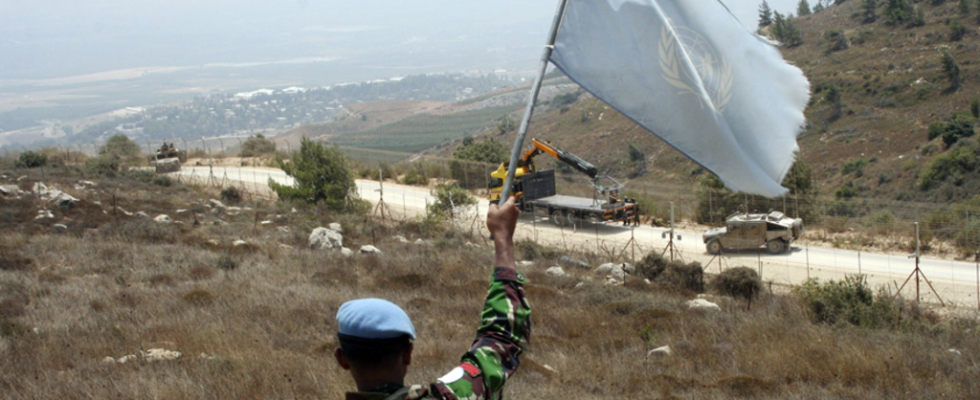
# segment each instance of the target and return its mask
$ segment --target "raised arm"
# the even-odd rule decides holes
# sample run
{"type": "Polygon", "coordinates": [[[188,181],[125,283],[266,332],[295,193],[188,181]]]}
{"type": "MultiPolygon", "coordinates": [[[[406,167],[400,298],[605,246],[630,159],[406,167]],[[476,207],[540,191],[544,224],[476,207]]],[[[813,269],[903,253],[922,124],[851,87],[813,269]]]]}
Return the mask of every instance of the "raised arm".
{"type": "Polygon", "coordinates": [[[512,197],[500,206],[491,205],[486,224],[494,237],[495,249],[495,266],[481,316],[481,324],[477,331],[477,335],[469,351],[463,356],[461,365],[434,385],[433,390],[447,398],[474,398],[497,399],[501,397],[506,380],[515,372],[520,363],[520,357],[529,342],[531,332],[530,307],[525,297],[523,285],[526,281],[524,275],[515,270],[513,237],[519,212],[512,197]]]}

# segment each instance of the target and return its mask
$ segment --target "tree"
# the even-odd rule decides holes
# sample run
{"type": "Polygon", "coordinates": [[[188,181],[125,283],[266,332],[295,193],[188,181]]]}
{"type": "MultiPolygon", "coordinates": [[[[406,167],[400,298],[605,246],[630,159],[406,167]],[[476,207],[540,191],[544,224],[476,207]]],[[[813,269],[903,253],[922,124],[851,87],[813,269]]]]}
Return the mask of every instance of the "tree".
{"type": "Polygon", "coordinates": [[[828,120],[832,121],[836,120],[843,115],[842,108],[842,98],[840,90],[838,86],[834,83],[827,91],[825,95],[825,100],[831,107],[831,115],[828,120]]]}
{"type": "Polygon", "coordinates": [[[480,187],[485,187],[488,179],[487,172],[492,167],[482,163],[498,164],[508,159],[507,149],[499,142],[492,139],[482,142],[472,142],[468,145],[465,144],[454,151],[452,160],[449,165],[451,175],[462,187],[470,189],[480,187]]]}
{"type": "Polygon", "coordinates": [[[947,49],[943,51],[942,59],[943,71],[950,83],[950,88],[957,89],[960,85],[960,68],[951,54],[947,49]]]}
{"type": "Polygon", "coordinates": [[[864,12],[864,23],[872,23],[876,21],[877,17],[876,6],[877,8],[877,0],[864,0],[863,6],[864,12]]]}
{"type": "Polygon", "coordinates": [[[967,15],[971,12],[973,0],[960,0],[959,5],[959,10],[961,14],[966,15],[967,15]]]}
{"type": "Polygon", "coordinates": [[[830,43],[829,52],[844,50],[848,48],[849,44],[844,32],[842,29],[833,29],[829,30],[825,33],[825,37],[830,43]]]}
{"type": "Polygon", "coordinates": [[[889,25],[898,26],[911,21],[915,10],[913,5],[910,0],[889,0],[884,14],[888,19],[889,25]]]}
{"type": "Polygon", "coordinates": [[[914,14],[912,22],[911,21],[910,26],[914,27],[918,27],[925,26],[926,22],[923,8],[920,6],[914,6],[914,14]]]}
{"type": "Polygon", "coordinates": [[[953,19],[949,24],[950,30],[950,37],[951,41],[958,41],[962,39],[965,35],[967,30],[964,24],[957,19],[953,19]]]}
{"type": "Polygon", "coordinates": [[[469,145],[464,145],[456,149],[453,154],[453,158],[461,160],[465,160],[492,163],[499,163],[508,159],[507,149],[499,142],[491,138],[491,139],[481,142],[476,142],[469,145]]]}
{"type": "Polygon", "coordinates": [[[825,8],[822,3],[822,2],[817,1],[819,2],[813,7],[813,12],[814,14],[819,13],[825,9],[825,8]]]}
{"type": "Polygon", "coordinates": [[[770,8],[766,1],[764,0],[759,7],[759,20],[758,25],[760,29],[767,26],[771,25],[773,22],[773,12],[770,8]]]}
{"type": "Polygon", "coordinates": [[[292,153],[289,162],[277,157],[276,164],[288,175],[294,179],[294,184],[290,186],[279,184],[270,178],[269,185],[281,199],[300,200],[311,204],[324,203],[328,209],[336,211],[361,209],[362,203],[358,197],[353,172],[350,168],[346,156],[336,147],[329,147],[317,141],[303,138],[299,150],[292,153]]]}
{"type": "Polygon", "coordinates": [[[811,10],[809,4],[807,0],[800,0],[798,4],[797,11],[797,15],[801,17],[804,16],[809,15],[811,14],[811,10]]]}
{"type": "Polygon", "coordinates": [[[271,140],[267,139],[262,135],[260,134],[254,137],[250,137],[242,144],[241,153],[241,157],[256,157],[268,154],[273,154],[276,150],[276,144],[271,140]]]}
{"type": "Polygon", "coordinates": [[[629,152],[630,159],[634,164],[635,168],[633,176],[639,176],[646,172],[646,157],[642,150],[637,146],[629,142],[628,154],[629,152]]]}
{"type": "Polygon", "coordinates": [[[432,193],[435,198],[433,203],[428,205],[428,210],[429,214],[445,219],[454,217],[456,210],[460,208],[476,204],[477,202],[466,190],[454,184],[438,184],[432,193]]]}
{"type": "Polygon", "coordinates": [[[509,116],[504,116],[496,126],[500,134],[502,135],[517,128],[516,122],[509,116]]]}
{"type": "Polygon", "coordinates": [[[15,166],[19,168],[33,168],[40,167],[46,165],[48,161],[48,157],[44,154],[38,152],[30,151],[25,151],[19,155],[15,162],[15,166]]]}
{"type": "Polygon", "coordinates": [[[118,134],[109,138],[105,144],[99,149],[99,155],[113,157],[125,162],[131,162],[139,159],[141,153],[140,146],[126,136],[127,135],[118,134]]]}

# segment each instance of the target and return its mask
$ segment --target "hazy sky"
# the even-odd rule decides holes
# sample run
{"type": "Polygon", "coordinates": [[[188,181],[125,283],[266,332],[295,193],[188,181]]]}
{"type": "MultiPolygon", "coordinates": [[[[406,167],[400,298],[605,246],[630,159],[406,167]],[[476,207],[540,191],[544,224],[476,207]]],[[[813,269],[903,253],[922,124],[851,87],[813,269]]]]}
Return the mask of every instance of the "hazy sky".
{"type": "MultiPolygon", "coordinates": [[[[195,66],[218,63],[231,64],[303,59],[334,59],[355,60],[362,65],[393,69],[388,75],[397,75],[398,68],[409,66],[431,68],[435,73],[458,68],[534,68],[558,0],[497,0],[493,1],[445,0],[365,0],[343,1],[305,0],[262,1],[233,0],[0,0],[0,80],[53,78],[116,69],[155,66],[195,66]],[[473,60],[468,65],[457,60],[473,60]]],[[[744,25],[754,28],[760,0],[727,0],[726,4],[744,25]]],[[[771,0],[770,6],[784,13],[795,11],[797,0],[771,0]]]]}

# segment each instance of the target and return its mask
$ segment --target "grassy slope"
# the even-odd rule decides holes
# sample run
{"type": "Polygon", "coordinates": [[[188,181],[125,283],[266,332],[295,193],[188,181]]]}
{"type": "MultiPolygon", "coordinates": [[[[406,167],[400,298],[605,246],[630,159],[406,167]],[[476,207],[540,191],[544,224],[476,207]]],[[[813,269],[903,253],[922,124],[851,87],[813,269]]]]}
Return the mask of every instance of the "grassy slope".
{"type": "Polygon", "coordinates": [[[375,128],[407,118],[418,113],[430,111],[441,107],[444,103],[425,101],[403,100],[390,100],[386,101],[367,102],[344,105],[347,113],[345,117],[336,121],[306,125],[298,127],[290,131],[284,133],[279,137],[298,142],[301,137],[317,138],[322,137],[326,138],[375,128]]]}
{"type": "MultiPolygon", "coordinates": [[[[301,206],[252,202],[238,215],[218,213],[203,206],[216,190],[148,185],[127,179],[101,181],[93,192],[71,190],[78,177],[57,176],[58,170],[48,170],[45,181],[84,200],[73,209],[54,209],[55,219],[35,220],[35,201],[0,199],[0,329],[0,389],[6,398],[340,398],[354,383],[332,360],[336,308],[351,297],[385,297],[405,307],[420,332],[408,381],[429,382],[452,368],[472,340],[492,259],[490,248],[463,245],[484,242],[468,233],[416,223],[382,223],[362,216],[338,214],[301,206]],[[341,222],[347,247],[373,243],[385,252],[383,257],[343,258],[336,253],[307,250],[306,237],[313,227],[341,222]],[[112,363],[102,361],[156,347],[182,352],[177,361],[112,363]],[[184,225],[166,225],[110,212],[112,193],[117,206],[133,211],[169,214],[184,225]],[[429,241],[424,248],[387,239],[397,234],[429,241]],[[259,218],[275,220],[271,225],[254,224],[259,218]],[[230,243],[238,238],[249,244],[236,247],[230,243]],[[67,224],[67,231],[54,227],[54,222],[67,224]]],[[[530,281],[526,288],[534,313],[532,348],[506,390],[512,395],[533,399],[680,398],[836,398],[970,398],[980,390],[976,376],[980,345],[976,322],[957,320],[936,321],[934,314],[917,312],[899,330],[872,330],[810,323],[808,311],[791,295],[764,296],[750,308],[719,297],[723,312],[691,312],[682,304],[695,294],[632,280],[624,286],[608,286],[585,270],[574,269],[564,279],[543,273],[561,252],[547,251],[524,269],[530,281]],[[672,356],[647,356],[649,349],[669,344],[672,356]]],[[[571,253],[596,265],[607,260],[592,253],[571,253]]],[[[6,175],[26,175],[22,188],[40,179],[38,171],[6,175]]]]}

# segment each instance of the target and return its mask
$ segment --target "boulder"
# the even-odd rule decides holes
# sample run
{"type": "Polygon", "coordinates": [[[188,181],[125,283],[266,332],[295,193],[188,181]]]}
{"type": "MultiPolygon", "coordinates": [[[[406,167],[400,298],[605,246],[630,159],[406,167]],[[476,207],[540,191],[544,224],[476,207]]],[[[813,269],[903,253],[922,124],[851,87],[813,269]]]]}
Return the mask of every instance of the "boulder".
{"type": "Polygon", "coordinates": [[[527,260],[517,261],[516,263],[518,267],[528,267],[534,265],[534,262],[532,261],[527,260]]]}
{"type": "Polygon", "coordinates": [[[546,270],[546,274],[553,276],[558,276],[560,277],[567,276],[562,267],[558,266],[552,266],[546,270]]]}
{"type": "Polygon", "coordinates": [[[10,197],[17,196],[22,192],[17,186],[13,185],[0,185],[0,195],[6,196],[10,197]]]}
{"type": "Polygon", "coordinates": [[[234,247],[237,247],[249,244],[245,241],[240,239],[238,240],[236,240],[232,243],[234,247]]]}
{"type": "Polygon", "coordinates": [[[277,227],[277,230],[282,233],[287,234],[290,232],[289,229],[289,227],[285,226],[279,226],[281,227],[277,227]]]}
{"type": "Polygon", "coordinates": [[[164,214],[160,214],[153,219],[155,222],[168,224],[173,222],[173,221],[168,215],[164,214]]]}
{"type": "Polygon", "coordinates": [[[135,215],[140,218],[147,219],[151,218],[150,217],[146,212],[140,211],[138,212],[136,212],[135,215]]]}
{"type": "Polygon", "coordinates": [[[576,267],[584,269],[589,269],[590,265],[586,262],[569,256],[561,256],[558,262],[562,265],[570,267],[576,267]]]}
{"type": "Polygon", "coordinates": [[[35,220],[39,219],[50,218],[54,218],[54,214],[47,210],[40,210],[39,209],[38,214],[35,218],[35,220]]]}
{"type": "Polygon", "coordinates": [[[339,232],[322,227],[318,227],[311,232],[309,239],[309,245],[311,249],[339,249],[343,247],[343,236],[339,232]]]}
{"type": "Polygon", "coordinates": [[[338,223],[334,222],[328,224],[328,229],[329,229],[338,233],[343,233],[342,226],[338,223]]]}
{"type": "Polygon", "coordinates": [[[52,196],[52,201],[57,205],[61,207],[66,207],[70,208],[79,200],[66,193],[59,191],[56,196],[52,196]]]}
{"type": "Polygon", "coordinates": [[[174,212],[177,214],[181,214],[184,213],[188,211],[187,209],[178,209],[174,212]]]}
{"type": "Polygon", "coordinates": [[[415,244],[421,246],[426,244],[426,242],[422,239],[420,238],[415,241],[415,244]]]}
{"type": "Polygon", "coordinates": [[[223,209],[227,207],[220,201],[216,199],[210,199],[208,202],[208,206],[215,208],[218,208],[223,209]]]}
{"type": "Polygon", "coordinates": [[[699,298],[685,302],[685,304],[689,310],[698,310],[717,311],[721,311],[720,307],[717,304],[704,299],[699,298]]]}
{"type": "Polygon", "coordinates": [[[63,229],[67,229],[67,226],[64,224],[54,224],[52,225],[54,228],[63,229]]]}
{"type": "Polygon", "coordinates": [[[392,239],[401,243],[410,243],[404,236],[400,235],[397,235],[392,238],[392,239]]]}
{"type": "Polygon", "coordinates": [[[630,265],[627,263],[605,263],[596,268],[594,271],[595,274],[609,278],[613,278],[619,280],[623,280],[626,274],[624,270],[624,265],[630,265]]]}
{"type": "Polygon", "coordinates": [[[341,254],[345,257],[353,257],[355,253],[351,249],[344,247],[342,248],[341,249],[341,254]]]}
{"type": "Polygon", "coordinates": [[[261,226],[262,225],[269,225],[273,223],[271,220],[260,221],[261,226]]]}
{"type": "Polygon", "coordinates": [[[293,249],[293,246],[286,244],[279,244],[279,248],[284,249],[293,249]]]}
{"type": "Polygon", "coordinates": [[[363,245],[359,250],[360,255],[361,254],[368,255],[374,255],[379,256],[383,255],[382,251],[372,245],[363,245]]]}

